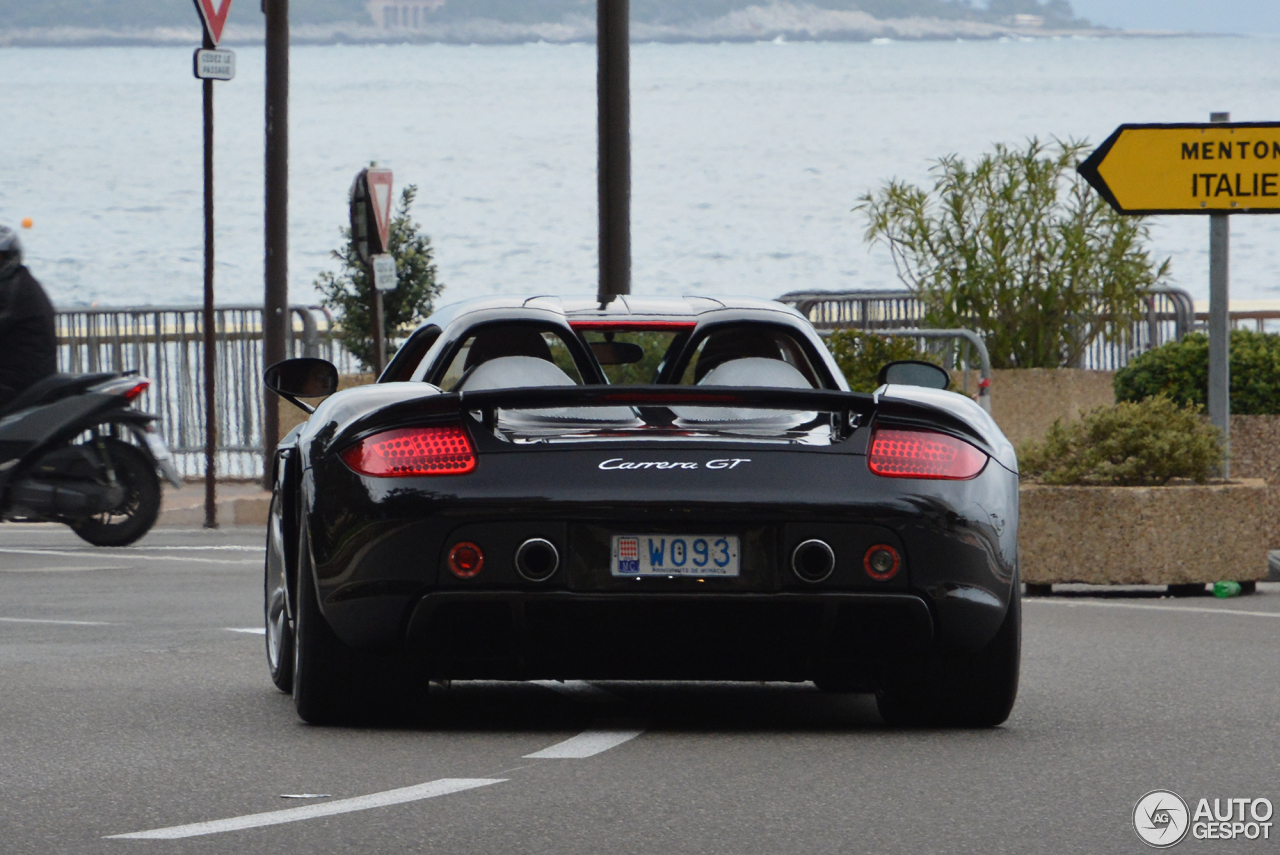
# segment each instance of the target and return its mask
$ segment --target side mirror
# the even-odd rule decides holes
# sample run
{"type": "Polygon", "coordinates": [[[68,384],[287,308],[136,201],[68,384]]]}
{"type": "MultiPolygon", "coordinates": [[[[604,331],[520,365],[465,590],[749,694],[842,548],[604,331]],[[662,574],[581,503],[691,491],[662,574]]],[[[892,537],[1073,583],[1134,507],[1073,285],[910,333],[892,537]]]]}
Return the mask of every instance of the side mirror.
{"type": "Polygon", "coordinates": [[[296,399],[301,398],[324,397],[337,392],[339,381],[338,369],[330,362],[316,358],[295,358],[269,366],[264,373],[264,386],[310,414],[315,408],[296,399]]]}
{"type": "Polygon", "coordinates": [[[929,362],[914,360],[905,360],[888,363],[879,370],[877,384],[906,385],[946,390],[950,385],[951,379],[949,373],[938,365],[929,362]]]}
{"type": "Polygon", "coordinates": [[[645,353],[641,346],[633,343],[619,342],[593,342],[590,346],[598,362],[602,365],[625,365],[639,363],[644,359],[645,353]]]}

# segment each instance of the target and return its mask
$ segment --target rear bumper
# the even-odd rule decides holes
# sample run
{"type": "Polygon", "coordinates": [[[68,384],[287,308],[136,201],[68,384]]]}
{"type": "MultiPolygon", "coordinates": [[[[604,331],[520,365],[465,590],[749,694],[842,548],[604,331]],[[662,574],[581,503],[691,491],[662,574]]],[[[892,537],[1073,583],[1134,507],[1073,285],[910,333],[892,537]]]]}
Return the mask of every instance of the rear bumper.
{"type": "Polygon", "coordinates": [[[433,679],[528,679],[811,680],[827,674],[864,675],[871,681],[881,666],[903,655],[926,649],[934,642],[934,619],[924,599],[910,594],[609,594],[562,592],[433,592],[419,599],[409,619],[404,643],[419,656],[433,679]]]}

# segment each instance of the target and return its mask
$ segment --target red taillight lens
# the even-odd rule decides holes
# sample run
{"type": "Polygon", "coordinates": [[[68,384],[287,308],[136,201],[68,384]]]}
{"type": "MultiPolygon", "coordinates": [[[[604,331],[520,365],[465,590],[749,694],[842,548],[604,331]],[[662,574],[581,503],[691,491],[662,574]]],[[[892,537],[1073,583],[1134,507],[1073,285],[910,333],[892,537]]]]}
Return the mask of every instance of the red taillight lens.
{"type": "Polygon", "coordinates": [[[132,401],[138,397],[150,387],[150,381],[145,380],[137,383],[130,389],[125,392],[124,396],[127,401],[132,401]]]}
{"type": "Polygon", "coordinates": [[[963,441],[941,433],[920,430],[880,429],[873,434],[868,459],[869,467],[874,474],[885,477],[951,480],[965,480],[977,476],[986,465],[987,455],[963,441]]]}
{"type": "Polygon", "coordinates": [[[366,438],[342,453],[341,457],[349,467],[360,474],[378,477],[405,477],[464,474],[475,470],[476,456],[467,434],[460,425],[448,425],[397,429],[376,434],[366,438]]]}

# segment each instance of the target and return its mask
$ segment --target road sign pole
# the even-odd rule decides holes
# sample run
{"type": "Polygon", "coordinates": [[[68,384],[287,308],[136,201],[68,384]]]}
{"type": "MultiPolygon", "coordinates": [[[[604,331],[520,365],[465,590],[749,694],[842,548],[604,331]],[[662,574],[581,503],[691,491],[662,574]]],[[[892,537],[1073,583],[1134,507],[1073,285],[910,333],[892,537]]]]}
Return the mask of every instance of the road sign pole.
{"type": "MultiPolygon", "coordinates": [[[[1230,328],[1229,305],[1229,253],[1230,215],[1223,213],[1210,214],[1210,284],[1208,406],[1210,421],[1222,431],[1224,455],[1220,468],[1222,478],[1230,478],[1230,328]]],[[[1211,123],[1225,123],[1231,121],[1229,112],[1211,113],[1211,123]]]]}
{"type": "Polygon", "coordinates": [[[384,333],[384,303],[382,291],[375,286],[373,290],[373,340],[375,377],[380,376],[385,368],[386,356],[386,349],[384,333]]]}
{"type": "MultiPolygon", "coordinates": [[[[215,244],[214,229],[214,80],[206,79],[202,81],[203,95],[203,143],[205,243],[203,309],[203,366],[205,425],[205,512],[204,528],[218,528],[216,498],[216,460],[217,438],[216,397],[216,343],[214,285],[215,244]]],[[[204,48],[209,51],[216,46],[207,31],[204,37],[204,48]]]]}
{"type": "MultiPolygon", "coordinates": [[[[263,7],[266,16],[265,153],[265,236],[264,331],[264,365],[270,365],[286,358],[285,338],[288,306],[288,111],[289,91],[289,0],[264,0],[263,7]]],[[[279,397],[268,393],[264,400],[263,439],[264,461],[264,484],[271,489],[271,472],[279,436],[279,397]]]]}
{"type": "Polygon", "coordinates": [[[597,0],[598,111],[599,276],[598,295],[603,303],[615,295],[629,295],[631,288],[630,207],[631,182],[630,170],[629,0],[597,0]]]}

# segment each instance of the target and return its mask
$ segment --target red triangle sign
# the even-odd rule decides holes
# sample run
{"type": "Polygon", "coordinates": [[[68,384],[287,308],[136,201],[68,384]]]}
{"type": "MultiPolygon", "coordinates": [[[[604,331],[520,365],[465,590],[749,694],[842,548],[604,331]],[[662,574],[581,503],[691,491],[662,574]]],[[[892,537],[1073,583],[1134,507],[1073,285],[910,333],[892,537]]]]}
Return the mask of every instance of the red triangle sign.
{"type": "Polygon", "coordinates": [[[215,46],[220,40],[232,0],[195,0],[195,4],[210,37],[215,46]]]}
{"type": "Polygon", "coordinates": [[[370,196],[370,204],[372,205],[384,252],[389,251],[389,234],[391,223],[393,172],[389,169],[372,169],[367,170],[367,179],[370,196]]]}

